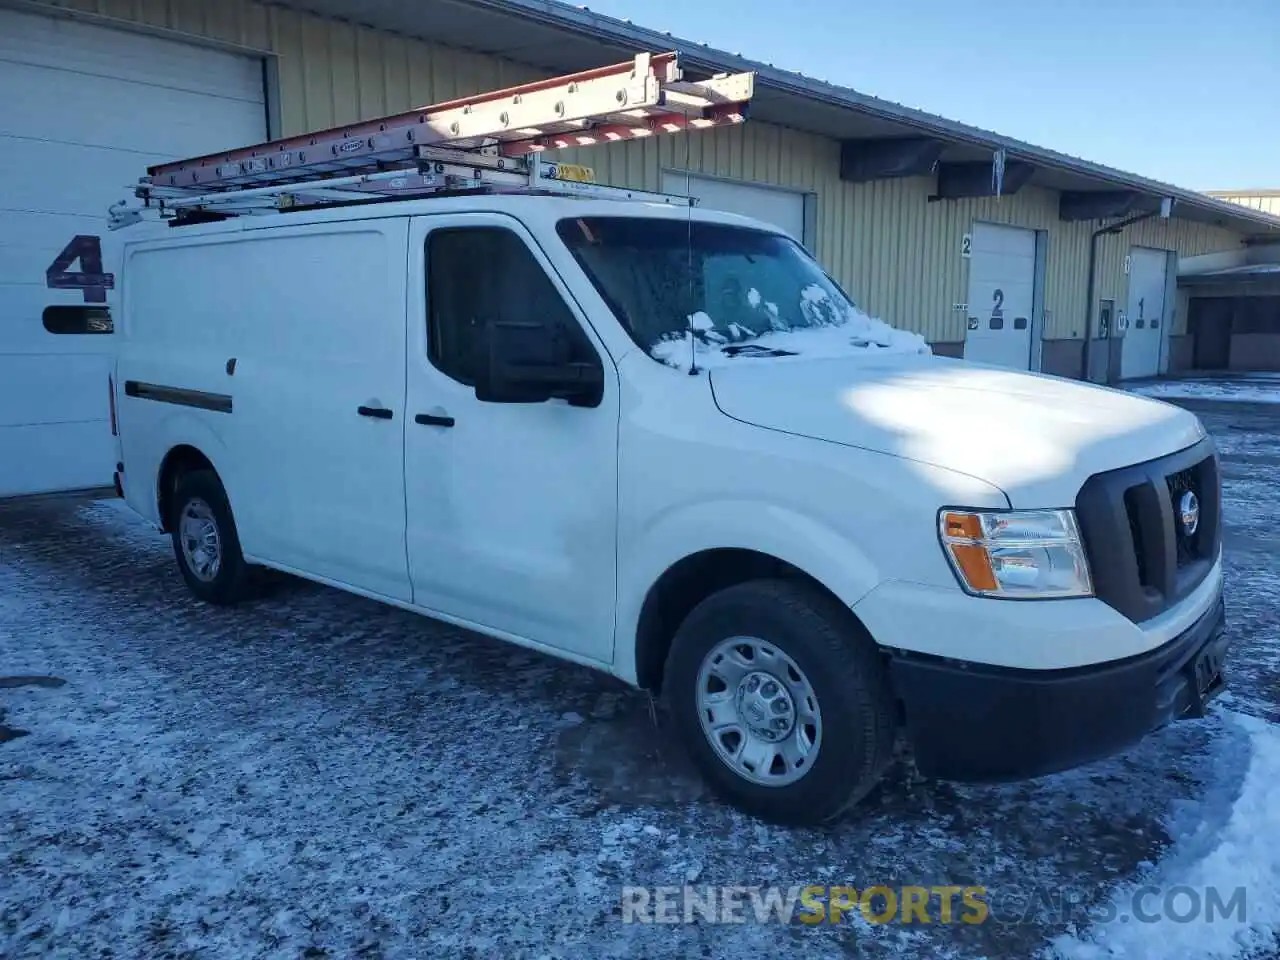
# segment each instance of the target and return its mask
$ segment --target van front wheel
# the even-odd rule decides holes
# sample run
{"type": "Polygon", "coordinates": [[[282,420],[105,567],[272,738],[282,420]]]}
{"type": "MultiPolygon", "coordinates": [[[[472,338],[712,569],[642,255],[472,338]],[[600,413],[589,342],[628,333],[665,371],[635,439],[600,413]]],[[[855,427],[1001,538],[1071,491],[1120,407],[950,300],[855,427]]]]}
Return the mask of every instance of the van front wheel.
{"type": "Polygon", "coordinates": [[[178,481],[173,498],[173,514],[169,520],[175,555],[182,575],[189,589],[200,600],[219,605],[232,604],[248,596],[249,569],[243,558],[233,517],[224,489],[216,474],[209,470],[195,470],[183,474],[178,481]]]}
{"type": "Polygon", "coordinates": [[[864,796],[876,783],[890,760],[896,732],[894,704],[886,671],[873,641],[834,599],[805,584],[779,580],[759,580],[733,586],[708,597],[689,614],[674,638],[664,677],[664,690],[681,739],[714,791],[736,806],[763,819],[790,824],[816,824],[831,820],[864,796]]]}

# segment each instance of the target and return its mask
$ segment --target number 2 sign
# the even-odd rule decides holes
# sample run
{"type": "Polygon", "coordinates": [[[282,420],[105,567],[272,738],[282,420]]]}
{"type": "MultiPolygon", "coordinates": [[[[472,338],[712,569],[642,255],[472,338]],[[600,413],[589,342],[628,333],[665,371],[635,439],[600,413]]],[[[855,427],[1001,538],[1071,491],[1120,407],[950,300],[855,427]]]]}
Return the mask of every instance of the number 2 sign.
{"type": "Polygon", "coordinates": [[[99,236],[78,235],[62,250],[46,270],[47,288],[82,290],[85,303],[106,303],[106,290],[114,289],[114,275],[103,270],[101,243],[99,236]],[[78,272],[69,269],[78,259],[81,268],[78,272]]]}
{"type": "Polygon", "coordinates": [[[993,305],[991,310],[989,323],[990,329],[1004,329],[1004,324],[1003,304],[1006,295],[1002,289],[996,288],[993,293],[993,305]]]}

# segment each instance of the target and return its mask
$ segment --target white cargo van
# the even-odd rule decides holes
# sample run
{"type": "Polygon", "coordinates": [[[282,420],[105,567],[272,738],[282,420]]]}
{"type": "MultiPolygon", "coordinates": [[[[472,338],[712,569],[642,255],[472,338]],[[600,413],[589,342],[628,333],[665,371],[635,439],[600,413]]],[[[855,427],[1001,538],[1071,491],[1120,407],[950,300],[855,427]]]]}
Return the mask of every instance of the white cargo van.
{"type": "Polygon", "coordinates": [[[592,666],[664,696],[678,733],[708,781],[735,805],[769,819],[815,823],[835,816],[874,786],[903,730],[925,775],[981,780],[1039,775],[1112,754],[1175,718],[1199,713],[1221,684],[1223,610],[1218,457],[1196,416],[1173,406],[1094,386],[934,357],[920,338],[867,318],[794,239],[758,221],[672,203],[557,195],[545,186],[525,196],[486,191],[367,203],[336,202],[261,216],[198,215],[162,228],[135,227],[124,245],[115,383],[122,493],[135,510],[171,534],[182,575],[198,598],[228,604],[251,593],[254,566],[272,567],[592,666]]]}

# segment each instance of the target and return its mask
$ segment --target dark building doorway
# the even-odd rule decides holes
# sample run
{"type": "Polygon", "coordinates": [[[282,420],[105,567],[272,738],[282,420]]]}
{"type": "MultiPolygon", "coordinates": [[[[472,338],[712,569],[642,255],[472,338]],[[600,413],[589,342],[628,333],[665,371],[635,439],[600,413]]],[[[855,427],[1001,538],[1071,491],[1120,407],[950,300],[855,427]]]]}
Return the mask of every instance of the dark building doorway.
{"type": "Polygon", "coordinates": [[[1199,370],[1280,371],[1280,293],[1261,293],[1253,294],[1244,293],[1228,296],[1192,296],[1189,301],[1187,331],[1192,340],[1190,361],[1192,368],[1199,370]]]}
{"type": "Polygon", "coordinates": [[[1188,328],[1194,339],[1193,367],[1202,370],[1226,370],[1230,364],[1233,298],[1217,297],[1197,297],[1190,300],[1188,319],[1188,328]]]}

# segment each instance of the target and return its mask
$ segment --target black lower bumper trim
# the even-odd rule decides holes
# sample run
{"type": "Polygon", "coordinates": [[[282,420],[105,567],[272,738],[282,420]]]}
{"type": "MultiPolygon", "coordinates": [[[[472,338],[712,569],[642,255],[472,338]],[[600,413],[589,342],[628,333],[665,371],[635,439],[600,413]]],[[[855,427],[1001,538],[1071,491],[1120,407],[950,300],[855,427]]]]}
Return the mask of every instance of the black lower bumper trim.
{"type": "Polygon", "coordinates": [[[997,781],[1027,778],[1064,770],[1115,754],[1175,719],[1203,715],[1205,704],[1223,688],[1222,667],[1227,645],[1224,604],[1220,598],[1193,626],[1158,649],[1142,655],[1090,667],[1048,671],[1018,670],[909,654],[894,656],[890,672],[904,705],[907,730],[921,774],[962,781],[997,781]]]}

